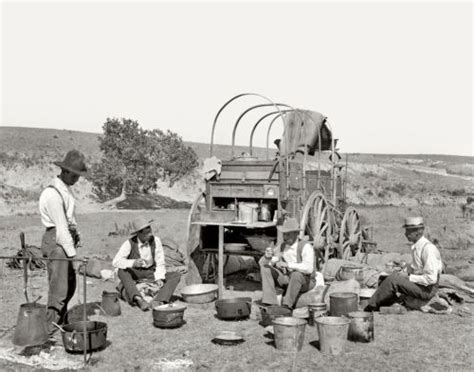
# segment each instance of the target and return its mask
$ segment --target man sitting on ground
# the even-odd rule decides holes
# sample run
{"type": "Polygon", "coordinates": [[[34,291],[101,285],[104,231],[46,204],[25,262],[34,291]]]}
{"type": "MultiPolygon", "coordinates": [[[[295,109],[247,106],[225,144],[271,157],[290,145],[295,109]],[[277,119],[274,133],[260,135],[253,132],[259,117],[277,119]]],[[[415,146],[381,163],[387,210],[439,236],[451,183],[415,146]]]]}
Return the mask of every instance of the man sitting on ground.
{"type": "Polygon", "coordinates": [[[160,239],[152,234],[151,222],[140,215],[131,222],[133,229],[130,239],[124,242],[113,260],[113,266],[118,268],[118,276],[121,281],[118,289],[123,298],[132,305],[137,305],[141,310],[145,311],[149,310],[150,306],[141,295],[136,285],[138,281],[149,281],[154,282],[159,290],[153,300],[157,305],[169,302],[180,280],[181,274],[178,272],[166,272],[164,252],[160,239]]]}
{"type": "Polygon", "coordinates": [[[299,295],[312,289],[315,285],[314,251],[312,245],[308,242],[302,241],[298,242],[299,226],[297,222],[294,218],[287,218],[282,225],[276,228],[283,233],[283,243],[275,248],[271,247],[267,248],[265,254],[259,261],[262,281],[262,303],[269,305],[279,305],[276,292],[276,285],[285,289],[282,305],[287,307],[293,309],[299,295]]]}
{"type": "Polygon", "coordinates": [[[424,223],[422,217],[410,217],[405,219],[404,225],[406,238],[413,244],[411,247],[412,261],[411,265],[407,265],[404,271],[394,273],[383,280],[374,294],[370,299],[365,311],[377,311],[380,306],[391,306],[397,299],[397,293],[409,298],[418,299],[427,301],[434,297],[438,288],[438,284],[442,269],[442,263],[440,253],[436,246],[424,237],[424,223]]]}

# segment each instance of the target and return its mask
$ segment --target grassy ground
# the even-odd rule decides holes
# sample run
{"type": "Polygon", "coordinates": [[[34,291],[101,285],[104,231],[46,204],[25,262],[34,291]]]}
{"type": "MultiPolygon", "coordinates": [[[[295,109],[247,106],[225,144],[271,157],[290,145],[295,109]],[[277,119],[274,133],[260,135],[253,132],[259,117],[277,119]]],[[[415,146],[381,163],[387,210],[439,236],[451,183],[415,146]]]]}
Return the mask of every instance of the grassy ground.
{"type": "MultiPolygon", "coordinates": [[[[105,371],[115,370],[144,371],[155,369],[161,359],[175,360],[180,359],[192,360],[194,370],[221,370],[225,371],[264,370],[288,371],[293,367],[293,356],[276,350],[272,341],[258,323],[258,309],[253,306],[251,319],[236,322],[222,321],[216,318],[213,303],[202,305],[186,304],[185,325],[178,329],[168,330],[153,328],[151,312],[144,313],[121,302],[122,315],[115,318],[93,317],[106,321],[109,329],[108,338],[110,345],[104,350],[92,355],[92,370],[105,371]],[[219,330],[237,330],[244,335],[245,342],[237,346],[221,346],[211,343],[212,338],[219,330]]],[[[368,344],[348,343],[346,353],[337,357],[324,356],[318,351],[315,330],[307,326],[304,345],[296,360],[296,370],[471,370],[473,361],[473,318],[463,318],[456,315],[436,315],[411,312],[404,315],[375,315],[375,341],[368,344]]],[[[472,225],[457,218],[455,208],[428,208],[421,211],[390,207],[359,209],[363,219],[374,226],[374,234],[380,248],[389,251],[403,251],[408,249],[400,228],[402,219],[407,213],[414,214],[420,212],[427,218],[433,234],[441,239],[443,259],[454,265],[472,259],[474,251],[472,240],[472,225]],[[465,247],[456,246],[459,236],[469,241],[465,247]]],[[[186,239],[186,210],[163,210],[141,212],[111,212],[79,215],[78,219],[84,238],[83,253],[87,255],[113,256],[125,237],[107,234],[124,226],[138,213],[155,219],[154,228],[158,235],[172,237],[184,246],[186,239]]],[[[9,345],[19,306],[24,301],[22,271],[13,271],[1,265],[0,295],[1,299],[0,345],[9,345]]],[[[28,244],[40,245],[42,230],[38,216],[0,217],[0,243],[2,255],[14,254],[19,248],[19,232],[24,230],[28,244]]],[[[226,291],[225,296],[249,296],[256,300],[262,295],[257,285],[247,282],[236,282],[240,276],[229,277],[226,285],[234,285],[235,291],[226,291]]],[[[42,295],[41,303],[46,303],[46,273],[35,272],[30,281],[29,291],[32,298],[42,295]]],[[[102,290],[113,289],[115,284],[87,277],[88,301],[100,301],[102,290]]],[[[18,370],[19,366],[0,362],[0,369],[18,370]]],[[[81,360],[81,355],[67,357],[81,360]]],[[[74,298],[71,303],[77,305],[78,299],[74,298]]]]}

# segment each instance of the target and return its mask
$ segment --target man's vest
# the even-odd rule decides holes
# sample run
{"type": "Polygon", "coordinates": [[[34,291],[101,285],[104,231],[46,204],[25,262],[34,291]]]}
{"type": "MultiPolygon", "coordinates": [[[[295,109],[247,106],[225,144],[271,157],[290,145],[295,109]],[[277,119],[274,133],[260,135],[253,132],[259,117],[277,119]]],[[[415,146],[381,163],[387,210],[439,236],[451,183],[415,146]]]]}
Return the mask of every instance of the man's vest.
{"type": "MultiPolygon", "coordinates": [[[[302,253],[303,249],[306,244],[312,244],[307,241],[299,241],[297,245],[297,249],[296,253],[297,263],[301,263],[303,261],[302,258],[302,253]]],[[[311,275],[311,278],[315,278],[316,276],[316,260],[317,258],[315,254],[315,256],[313,266],[313,270],[311,274],[305,274],[307,275],[311,275]]],[[[282,243],[279,248],[280,252],[283,253],[282,247],[283,243],[282,243]]]]}
{"type": "MultiPolygon", "coordinates": [[[[138,238],[139,237],[135,236],[129,239],[129,240],[131,247],[130,253],[129,254],[127,258],[130,259],[139,259],[140,255],[138,247],[138,238]]],[[[149,243],[150,244],[151,254],[153,261],[153,265],[147,269],[153,268],[157,265],[156,264],[154,260],[155,258],[155,252],[156,246],[155,241],[153,235],[149,243]]]]}

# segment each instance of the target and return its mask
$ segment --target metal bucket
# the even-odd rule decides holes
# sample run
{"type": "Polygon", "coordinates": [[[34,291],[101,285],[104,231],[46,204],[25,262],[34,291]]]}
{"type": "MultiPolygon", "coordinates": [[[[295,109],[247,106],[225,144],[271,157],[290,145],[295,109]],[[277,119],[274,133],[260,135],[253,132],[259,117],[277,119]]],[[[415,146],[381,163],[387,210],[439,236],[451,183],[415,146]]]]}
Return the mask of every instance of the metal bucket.
{"type": "Polygon", "coordinates": [[[350,312],[358,311],[358,297],[357,293],[347,292],[338,292],[330,294],[330,315],[335,317],[339,316],[346,315],[350,312]]]}
{"type": "Polygon", "coordinates": [[[25,303],[20,306],[15,331],[12,342],[16,345],[21,346],[33,346],[42,344],[48,340],[48,332],[46,306],[35,303],[25,303]]]}
{"type": "Polygon", "coordinates": [[[304,341],[304,337],[305,329],[307,322],[303,319],[291,317],[280,317],[272,321],[274,331],[275,343],[278,350],[289,352],[301,351],[304,341]]]}
{"type": "Polygon", "coordinates": [[[167,304],[154,307],[152,312],[153,318],[153,323],[155,327],[162,328],[176,328],[182,326],[184,323],[184,311],[186,310],[186,306],[174,305],[170,304],[167,304]]]}
{"type": "Polygon", "coordinates": [[[374,320],[373,313],[369,312],[357,311],[355,312],[350,312],[348,315],[351,322],[349,328],[349,338],[351,341],[362,342],[369,342],[374,340],[374,320]]]}
{"type": "Polygon", "coordinates": [[[320,352],[327,354],[338,355],[344,351],[345,346],[348,335],[350,320],[344,317],[337,317],[329,316],[327,317],[320,317],[316,319],[319,335],[320,352]]]}
{"type": "Polygon", "coordinates": [[[262,320],[261,321],[262,326],[266,327],[272,324],[272,321],[279,317],[291,317],[292,313],[292,310],[284,306],[273,305],[271,306],[266,306],[268,307],[262,306],[260,307],[261,315],[262,320]]]}
{"type": "Polygon", "coordinates": [[[119,295],[117,292],[113,292],[103,291],[102,296],[101,306],[106,315],[113,316],[117,316],[121,315],[121,310],[119,300],[119,295]]]}

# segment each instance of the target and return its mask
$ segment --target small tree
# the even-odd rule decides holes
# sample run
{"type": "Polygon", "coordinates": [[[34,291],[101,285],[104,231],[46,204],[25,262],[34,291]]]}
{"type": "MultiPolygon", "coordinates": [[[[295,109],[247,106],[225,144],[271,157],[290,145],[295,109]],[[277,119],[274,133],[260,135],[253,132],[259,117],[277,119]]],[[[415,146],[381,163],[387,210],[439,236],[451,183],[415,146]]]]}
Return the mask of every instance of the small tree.
{"type": "Polygon", "coordinates": [[[198,163],[196,154],[191,148],[184,145],[181,137],[169,130],[165,133],[160,130],[147,131],[140,128],[138,122],[128,119],[112,119],[108,118],[103,126],[104,135],[100,139],[100,148],[103,154],[101,162],[93,166],[92,171],[93,192],[103,201],[112,198],[120,197],[122,200],[126,194],[147,193],[155,189],[158,179],[169,180],[170,187],[180,178],[192,170],[198,163]]]}

